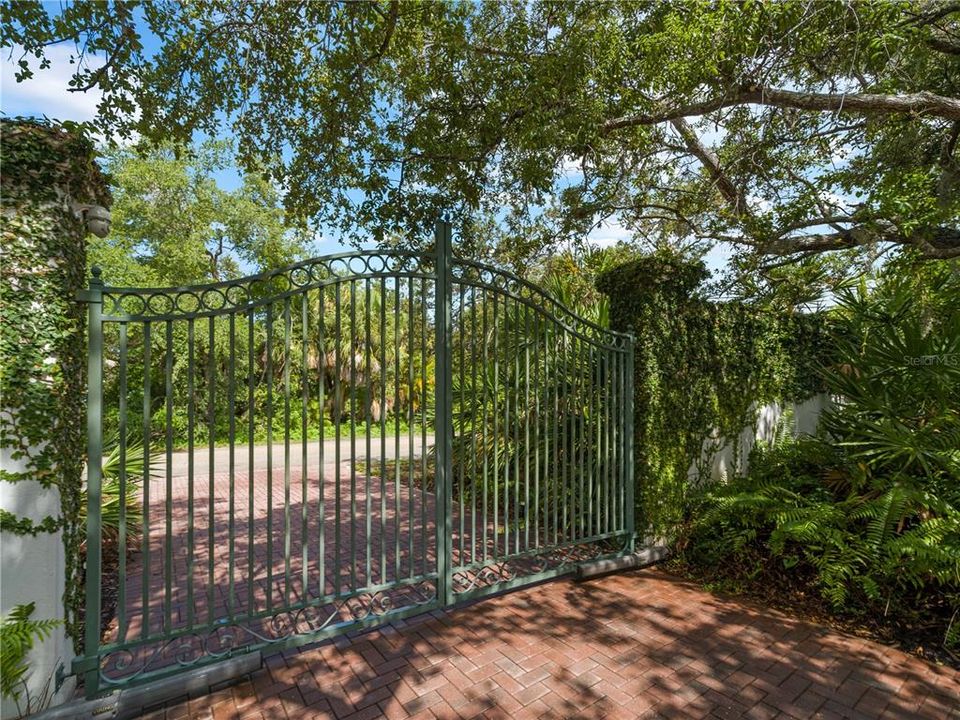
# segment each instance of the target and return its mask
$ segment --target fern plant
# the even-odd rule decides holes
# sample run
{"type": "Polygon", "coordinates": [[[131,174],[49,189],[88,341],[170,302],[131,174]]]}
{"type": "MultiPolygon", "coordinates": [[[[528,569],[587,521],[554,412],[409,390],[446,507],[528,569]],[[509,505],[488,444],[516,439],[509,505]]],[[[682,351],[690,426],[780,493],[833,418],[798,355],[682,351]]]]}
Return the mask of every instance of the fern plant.
{"type": "Polygon", "coordinates": [[[26,663],[26,656],[33,647],[36,640],[46,639],[61,622],[55,619],[37,620],[30,619],[35,609],[35,603],[29,603],[15,606],[8,615],[0,617],[0,690],[3,696],[18,701],[25,689],[29,669],[26,663]]]}
{"type": "Polygon", "coordinates": [[[795,582],[812,582],[836,612],[888,616],[942,625],[945,646],[959,643],[960,594],[960,301],[960,278],[949,272],[938,273],[921,289],[913,276],[896,267],[871,290],[863,286],[841,294],[835,333],[836,360],[823,374],[836,403],[821,419],[822,437],[759,444],[752,455],[750,476],[705,491],[693,510],[684,555],[692,563],[755,577],[771,575],[775,567],[795,582]]]}

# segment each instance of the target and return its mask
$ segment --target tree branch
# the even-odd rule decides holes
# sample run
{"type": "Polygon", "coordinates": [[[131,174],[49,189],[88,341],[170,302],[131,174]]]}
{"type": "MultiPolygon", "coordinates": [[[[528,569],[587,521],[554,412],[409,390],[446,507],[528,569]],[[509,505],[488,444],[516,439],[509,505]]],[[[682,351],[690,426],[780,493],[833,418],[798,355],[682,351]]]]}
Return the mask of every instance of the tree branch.
{"type": "Polygon", "coordinates": [[[98,86],[106,75],[107,76],[117,61],[120,54],[124,49],[129,40],[135,35],[134,27],[125,24],[117,43],[112,49],[106,61],[102,66],[91,72],[88,82],[84,85],[79,87],[67,88],[67,92],[86,92],[98,86]]]}
{"type": "Polygon", "coordinates": [[[902,26],[910,24],[919,27],[935,23],[941,19],[955,13],[960,12],[960,3],[956,2],[945,2],[941,4],[937,3],[930,3],[929,9],[920,13],[912,14],[911,20],[902,22],[898,26],[902,26]]]}
{"type": "Polygon", "coordinates": [[[703,144],[688,123],[682,118],[675,118],[671,120],[671,125],[678,131],[690,153],[698,159],[713,179],[716,187],[729,205],[736,216],[742,218],[749,216],[749,209],[742,192],[724,173],[719,160],[715,153],[703,144]]]}
{"type": "Polygon", "coordinates": [[[946,54],[956,55],[960,55],[960,42],[953,41],[943,38],[931,37],[926,40],[926,44],[933,49],[946,54]]]}
{"type": "Polygon", "coordinates": [[[853,248],[877,242],[887,242],[918,247],[925,256],[932,259],[944,259],[960,257],[960,232],[957,228],[943,227],[934,228],[929,239],[921,232],[906,237],[891,223],[871,223],[832,233],[803,235],[781,238],[764,245],[760,250],[765,255],[783,256],[792,255],[797,253],[820,252],[853,248]]]}
{"type": "Polygon", "coordinates": [[[399,12],[399,0],[393,0],[390,4],[386,30],[384,38],[376,54],[368,58],[365,62],[365,64],[375,61],[379,61],[386,53],[388,49],[396,28],[399,12]]]}
{"type": "Polygon", "coordinates": [[[849,94],[801,92],[757,86],[746,86],[731,94],[710,100],[673,107],[664,103],[650,112],[616,118],[606,121],[602,128],[605,133],[631,127],[651,125],[676,119],[707,114],[723,108],[752,104],[824,112],[837,112],[867,114],[924,114],[960,121],[960,99],[942,96],[924,91],[917,93],[899,95],[854,93],[849,94]]]}

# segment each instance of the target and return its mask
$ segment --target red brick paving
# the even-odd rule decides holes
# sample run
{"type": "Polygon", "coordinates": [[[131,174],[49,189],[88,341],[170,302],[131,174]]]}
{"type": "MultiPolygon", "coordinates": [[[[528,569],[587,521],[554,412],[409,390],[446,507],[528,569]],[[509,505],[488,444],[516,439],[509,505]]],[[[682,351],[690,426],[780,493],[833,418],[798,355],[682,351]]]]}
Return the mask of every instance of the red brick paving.
{"type": "Polygon", "coordinates": [[[869,641],[845,636],[777,612],[710,595],[659,570],[647,570],[579,583],[556,581],[445,612],[437,612],[361,634],[270,656],[262,669],[231,688],[151,712],[145,717],[246,720],[332,718],[616,718],[890,718],[960,719],[960,673],[869,641]]]}
{"type": "MultiPolygon", "coordinates": [[[[359,472],[352,478],[349,459],[342,466],[338,485],[333,464],[324,467],[323,482],[317,468],[310,469],[304,484],[298,467],[290,475],[288,496],[283,467],[276,468],[269,483],[267,470],[256,471],[252,477],[241,472],[206,475],[172,477],[168,507],[166,481],[162,472],[150,482],[146,533],[149,540],[122,560],[122,593],[105,641],[125,640],[136,643],[128,650],[104,652],[104,675],[119,681],[143,669],[151,672],[177,662],[180,655],[202,654],[198,638],[210,637],[210,648],[218,651],[221,638],[229,636],[235,647],[275,635],[271,616],[307,601],[313,615],[284,615],[283,622],[296,622],[306,631],[305,618],[352,620],[350,605],[318,602],[318,598],[384,585],[393,585],[382,593],[394,609],[412,606],[433,595],[433,580],[425,580],[436,568],[435,496],[392,478],[367,477],[359,472]],[[167,631],[187,633],[172,643],[162,637],[167,631]],[[145,606],[151,638],[143,639],[145,606]],[[239,631],[228,621],[232,609],[239,631]],[[249,610],[259,615],[250,621],[246,615],[249,610]],[[222,622],[215,633],[209,627],[222,622]]],[[[508,552],[502,513],[498,523],[488,522],[486,534],[481,519],[464,518],[462,555],[459,507],[455,502],[450,523],[454,529],[452,562],[455,570],[480,558],[484,546],[491,559],[508,552]]],[[[538,538],[513,528],[509,535],[509,549],[532,550],[538,538]]],[[[550,542],[542,533],[540,540],[545,546],[550,542]]]]}

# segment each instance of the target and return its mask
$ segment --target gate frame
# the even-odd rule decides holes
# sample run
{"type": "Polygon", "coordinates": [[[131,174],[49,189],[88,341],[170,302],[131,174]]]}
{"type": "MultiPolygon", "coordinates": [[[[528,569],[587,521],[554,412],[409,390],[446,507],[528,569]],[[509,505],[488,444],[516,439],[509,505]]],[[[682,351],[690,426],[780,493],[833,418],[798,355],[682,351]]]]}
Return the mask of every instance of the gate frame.
{"type": "MultiPolygon", "coordinates": [[[[435,511],[437,578],[435,599],[427,604],[396,611],[387,615],[356,622],[363,628],[440,608],[445,609],[485,596],[504,593],[522,586],[573,573],[574,565],[516,578],[458,598],[453,590],[452,469],[453,424],[452,305],[453,266],[456,260],[452,251],[452,225],[445,216],[435,222],[433,250],[422,254],[435,260],[435,332],[436,352],[435,375],[435,444],[437,455],[435,471],[435,511]]],[[[85,696],[91,699],[112,691],[115,687],[104,687],[100,677],[100,632],[102,555],[101,551],[102,521],[101,513],[102,473],[101,463],[90,461],[103,455],[103,378],[104,344],[103,318],[104,285],[99,267],[93,267],[88,290],[78,293],[77,300],[88,305],[87,483],[88,495],[87,505],[84,654],[73,659],[70,673],[84,676],[85,696]]],[[[634,428],[634,365],[635,343],[633,334],[614,333],[623,336],[625,353],[624,404],[624,483],[625,524],[622,549],[604,557],[615,557],[633,553],[635,549],[634,428]]],[[[322,629],[313,633],[295,634],[276,643],[273,647],[284,648],[320,641],[340,633],[322,629]]],[[[243,646],[227,657],[252,651],[253,647],[243,646]]],[[[116,687],[131,687],[139,683],[135,679],[116,687]]],[[[578,317],[558,302],[552,301],[572,316],[578,317]]],[[[200,668],[212,663],[202,663],[193,667],[200,668]]],[[[148,679],[165,675],[150,675],[148,679]]]]}

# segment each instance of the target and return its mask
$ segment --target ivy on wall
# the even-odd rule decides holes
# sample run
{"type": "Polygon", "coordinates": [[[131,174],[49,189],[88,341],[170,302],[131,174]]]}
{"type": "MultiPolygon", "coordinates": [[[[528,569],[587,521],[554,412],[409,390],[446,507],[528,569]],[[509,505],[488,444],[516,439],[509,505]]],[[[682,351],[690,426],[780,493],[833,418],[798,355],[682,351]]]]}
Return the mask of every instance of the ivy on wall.
{"type": "Polygon", "coordinates": [[[627,263],[601,275],[596,286],[610,297],[610,328],[635,334],[635,466],[637,526],[655,537],[669,537],[681,519],[689,485],[688,472],[692,464],[710,462],[704,455],[704,439],[719,438],[734,438],[754,421],[755,407],[774,401],[802,400],[822,390],[818,372],[829,349],[823,322],[818,315],[773,313],[741,302],[711,302],[704,294],[703,285],[709,274],[702,263],[660,253],[627,263]]]}
{"type": "Polygon", "coordinates": [[[38,481],[43,487],[58,486],[61,500],[60,518],[47,517],[38,523],[6,511],[0,512],[0,529],[23,536],[62,530],[66,559],[65,607],[68,631],[79,653],[82,636],[79,615],[83,603],[81,542],[84,531],[79,518],[85,444],[86,348],[85,307],[76,300],[76,292],[86,287],[86,232],[83,221],[70,210],[70,202],[109,205],[109,188],[94,162],[94,146],[78,127],[24,119],[3,119],[0,123],[0,152],[3,158],[1,231],[3,259],[0,275],[0,398],[0,445],[26,468],[23,472],[2,471],[2,482],[38,481]]]}

